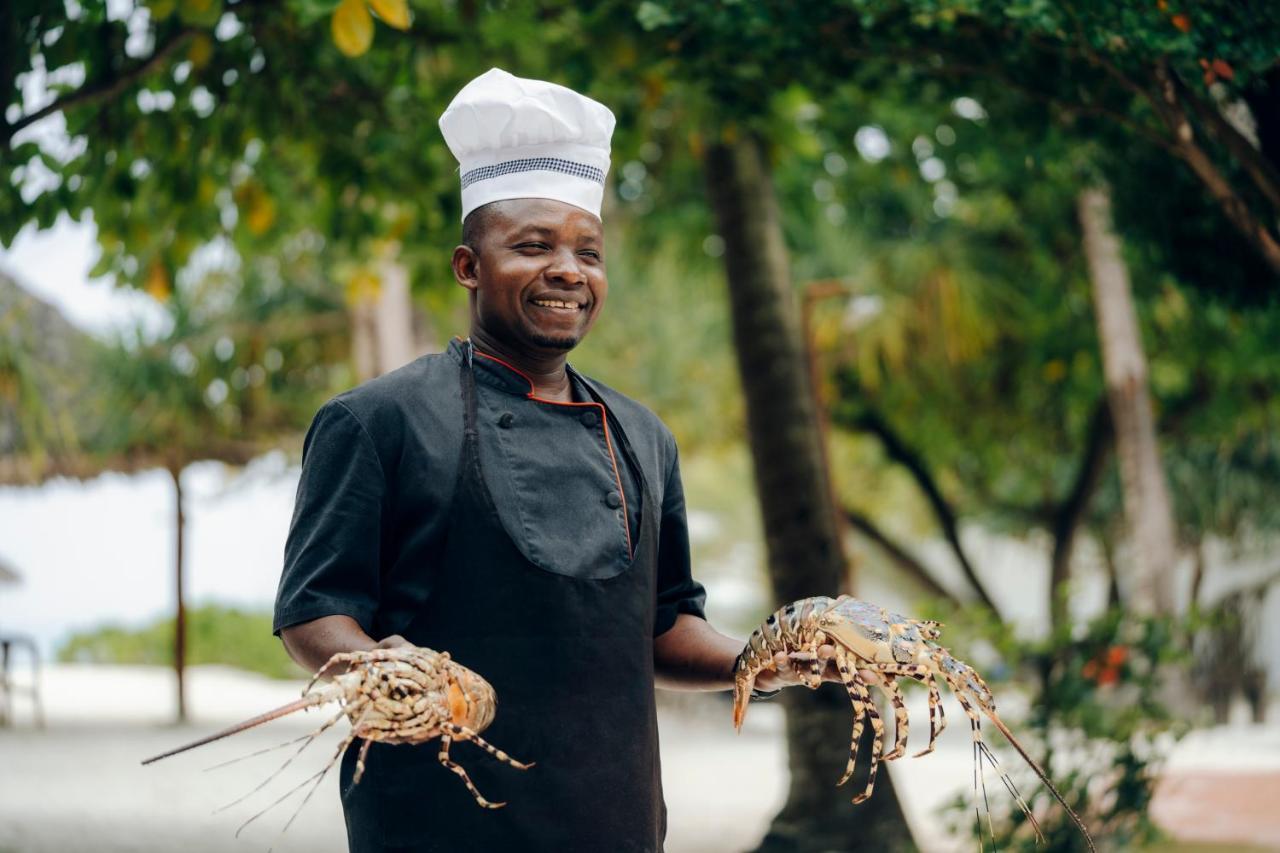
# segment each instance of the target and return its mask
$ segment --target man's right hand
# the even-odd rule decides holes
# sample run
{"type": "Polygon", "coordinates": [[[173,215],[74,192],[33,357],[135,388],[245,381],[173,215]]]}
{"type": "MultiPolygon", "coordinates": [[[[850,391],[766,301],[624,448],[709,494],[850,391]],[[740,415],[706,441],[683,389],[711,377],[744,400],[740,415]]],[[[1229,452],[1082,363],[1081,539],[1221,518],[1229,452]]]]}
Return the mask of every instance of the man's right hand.
{"type": "MultiPolygon", "coordinates": [[[[281,638],[287,651],[294,661],[310,672],[317,672],[336,654],[345,652],[366,651],[378,648],[391,648],[408,644],[401,636],[393,635],[378,643],[364,631],[355,619],[344,615],[331,615],[288,627],[281,631],[281,638]]],[[[344,672],[346,667],[334,667],[324,673],[325,678],[344,672]]]]}

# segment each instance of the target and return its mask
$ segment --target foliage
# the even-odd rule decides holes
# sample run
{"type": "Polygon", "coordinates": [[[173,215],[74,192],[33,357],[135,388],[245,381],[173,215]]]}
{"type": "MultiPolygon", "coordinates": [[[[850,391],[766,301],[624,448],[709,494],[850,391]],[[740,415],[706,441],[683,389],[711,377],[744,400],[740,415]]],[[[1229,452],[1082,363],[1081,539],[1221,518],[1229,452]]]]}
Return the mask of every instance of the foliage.
{"type": "Polygon", "coordinates": [[[632,240],[607,250],[610,287],[607,305],[599,323],[573,361],[576,366],[644,402],[658,413],[675,433],[682,449],[719,448],[743,441],[741,401],[731,349],[729,323],[722,276],[704,252],[688,253],[671,238],[646,251],[639,251],[632,240]]]}
{"type": "Polygon", "coordinates": [[[1217,213],[1194,218],[1193,229],[1213,220],[1235,232],[1230,242],[1253,252],[1262,268],[1238,287],[1258,298],[1271,294],[1280,271],[1280,246],[1272,223],[1280,207],[1280,138],[1271,120],[1277,83],[1273,60],[1280,45],[1280,14],[1272,7],[1221,0],[1188,7],[1140,0],[1104,4],[1085,0],[1054,4],[1000,0],[860,0],[820,5],[797,17],[788,3],[720,4],[668,0],[643,4],[641,22],[658,36],[683,77],[701,82],[729,119],[767,126],[771,94],[801,86],[823,101],[832,89],[852,83],[867,91],[891,93],[904,88],[929,99],[966,97],[984,104],[1010,105],[1043,127],[1057,127],[1075,134],[1091,179],[1103,174],[1120,183],[1149,159],[1174,164],[1198,183],[1201,200],[1212,197],[1217,213]],[[1247,108],[1257,120],[1253,131],[1240,131],[1227,113],[1247,108]]]}
{"type": "Polygon", "coordinates": [[[264,449],[292,437],[339,381],[324,365],[341,363],[346,350],[347,317],[338,297],[326,291],[323,277],[312,277],[315,259],[300,251],[294,258],[287,283],[268,258],[247,265],[205,266],[199,278],[191,277],[178,284],[165,306],[170,328],[157,340],[120,339],[90,369],[103,389],[96,417],[85,427],[90,448],[105,456],[139,457],[178,471],[191,461],[213,458],[240,465],[264,449]]]}
{"type": "MultiPolygon", "coordinates": [[[[1094,835],[1116,849],[1133,849],[1156,841],[1161,834],[1148,813],[1163,756],[1188,727],[1174,717],[1162,701],[1169,674],[1187,666],[1190,638],[1198,625],[1197,619],[1139,618],[1115,608],[1086,623],[1037,641],[1020,641],[1002,624],[974,620],[963,628],[995,648],[1006,674],[1026,674],[1028,714],[1020,725],[1005,720],[1094,835]]],[[[1030,852],[1040,848],[1028,823],[999,784],[994,784],[985,800],[982,787],[951,805],[952,822],[961,832],[966,825],[977,838],[994,835],[995,849],[1030,852]],[[990,803],[993,821],[971,819],[990,803]]],[[[1084,839],[1048,791],[1028,773],[1017,769],[1022,760],[1009,749],[1003,749],[1001,764],[1011,770],[1043,830],[1049,850],[1085,851],[1084,839]]],[[[992,686],[997,697],[1012,684],[992,686]]],[[[1001,740],[992,733],[989,743],[1001,740]]]]}
{"type": "MultiPolygon", "coordinates": [[[[187,665],[222,664],[260,673],[275,678],[303,678],[307,674],[289,659],[281,644],[271,633],[271,613],[211,603],[187,609],[188,636],[187,665]]],[[[138,628],[109,625],[73,634],[57,650],[57,659],[66,662],[108,664],[172,665],[174,619],[165,617],[138,628]]]]}

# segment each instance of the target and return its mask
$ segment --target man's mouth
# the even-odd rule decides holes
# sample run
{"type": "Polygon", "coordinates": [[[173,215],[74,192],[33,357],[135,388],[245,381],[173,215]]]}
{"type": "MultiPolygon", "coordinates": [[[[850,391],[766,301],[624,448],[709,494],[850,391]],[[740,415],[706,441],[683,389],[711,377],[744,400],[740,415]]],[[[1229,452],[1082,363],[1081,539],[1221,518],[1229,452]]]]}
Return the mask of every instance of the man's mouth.
{"type": "Polygon", "coordinates": [[[586,307],[577,303],[556,299],[544,298],[535,298],[530,300],[533,304],[543,308],[576,311],[580,311],[586,307]]]}

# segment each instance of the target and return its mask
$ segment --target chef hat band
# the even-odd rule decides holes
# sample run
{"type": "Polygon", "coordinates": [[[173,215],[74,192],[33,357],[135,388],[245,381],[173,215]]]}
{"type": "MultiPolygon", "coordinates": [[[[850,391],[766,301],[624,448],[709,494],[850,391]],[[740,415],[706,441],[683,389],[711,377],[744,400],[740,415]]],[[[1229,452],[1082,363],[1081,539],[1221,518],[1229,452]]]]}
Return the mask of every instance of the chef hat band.
{"type": "Polygon", "coordinates": [[[469,82],[457,95],[439,119],[440,130],[459,164],[463,218],[483,204],[511,198],[547,198],[573,204],[599,216],[610,159],[610,141],[616,119],[607,107],[570,89],[548,82],[518,78],[495,68],[469,82]]]}

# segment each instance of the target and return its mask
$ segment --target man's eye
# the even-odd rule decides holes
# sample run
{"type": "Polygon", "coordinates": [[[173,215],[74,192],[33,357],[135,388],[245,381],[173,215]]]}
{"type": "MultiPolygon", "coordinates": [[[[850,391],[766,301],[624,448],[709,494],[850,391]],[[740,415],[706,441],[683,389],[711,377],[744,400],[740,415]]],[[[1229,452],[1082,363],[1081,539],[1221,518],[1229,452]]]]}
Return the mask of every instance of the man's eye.
{"type": "Polygon", "coordinates": [[[532,253],[534,252],[545,251],[550,248],[547,244],[539,242],[531,242],[518,244],[514,248],[519,251],[532,253]]]}
{"type": "Polygon", "coordinates": [[[599,252],[595,250],[583,250],[579,254],[598,261],[602,258],[599,252]]]}

